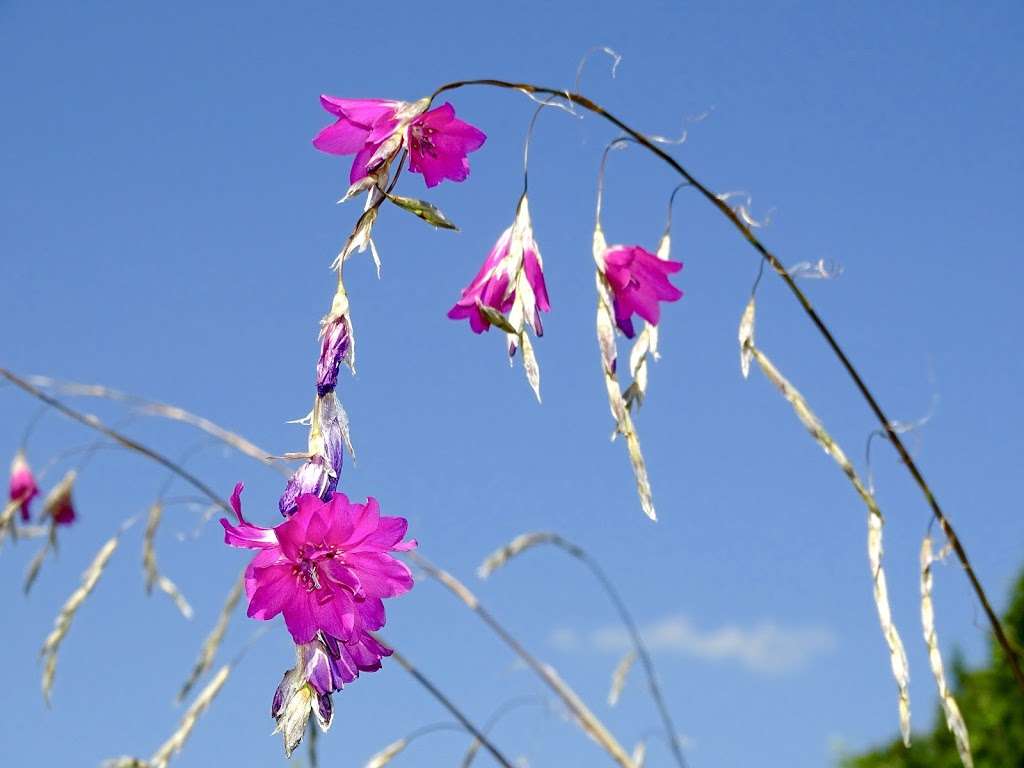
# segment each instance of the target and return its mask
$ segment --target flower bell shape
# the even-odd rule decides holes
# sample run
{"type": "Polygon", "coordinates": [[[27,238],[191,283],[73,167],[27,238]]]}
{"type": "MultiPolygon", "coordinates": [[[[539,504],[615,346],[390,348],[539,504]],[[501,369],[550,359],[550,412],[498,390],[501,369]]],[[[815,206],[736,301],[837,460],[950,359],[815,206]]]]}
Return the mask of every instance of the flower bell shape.
{"type": "Polygon", "coordinates": [[[413,587],[412,574],[406,565],[388,554],[415,548],[415,540],[403,541],[408,521],[399,517],[380,517],[377,501],[371,497],[365,504],[352,504],[344,493],[335,493],[327,503],[310,493],[297,498],[297,511],[273,529],[250,524],[242,515],[240,497],[243,486],[238,483],[230,500],[239,524],[235,525],[222,518],[227,545],[260,550],[245,571],[245,586],[249,600],[248,617],[266,621],[281,613],[296,645],[312,642],[319,631],[346,643],[362,643],[362,632],[378,629],[386,622],[383,599],[403,594],[413,587]]]}
{"type": "Polygon", "coordinates": [[[9,488],[9,499],[13,502],[17,501],[22,521],[28,521],[30,517],[30,511],[29,507],[31,500],[39,494],[39,488],[23,451],[19,449],[15,455],[11,465],[9,488]]]}
{"type": "Polygon", "coordinates": [[[449,102],[412,119],[407,129],[407,143],[410,155],[409,171],[422,174],[427,187],[434,187],[446,178],[456,182],[464,181],[470,173],[468,154],[482,147],[487,136],[474,126],[456,118],[453,106],[449,102]]]}
{"type": "Polygon", "coordinates": [[[55,525],[71,525],[77,517],[72,498],[72,489],[77,476],[76,471],[70,470],[62,479],[48,494],[43,504],[43,517],[51,519],[55,525]]]}
{"type": "Polygon", "coordinates": [[[354,184],[386,167],[403,147],[410,151],[410,171],[422,174],[428,187],[434,187],[446,178],[456,181],[464,181],[469,173],[468,153],[479,149],[486,140],[485,134],[473,126],[456,118],[452,105],[448,103],[426,112],[430,99],[407,102],[378,99],[343,99],[321,95],[321,105],[338,118],[335,123],[323,129],[312,141],[316,149],[332,154],[355,155],[350,173],[350,183],[354,184]]]}
{"type": "Polygon", "coordinates": [[[675,302],[684,294],[670,283],[668,276],[682,269],[683,263],[665,260],[639,246],[613,245],[604,249],[597,257],[598,268],[611,290],[616,324],[625,336],[632,339],[636,335],[631,315],[636,314],[652,325],[657,325],[660,318],[660,301],[675,302]]]}
{"type": "Polygon", "coordinates": [[[493,323],[495,311],[505,317],[515,333],[521,333],[524,321],[529,323],[538,337],[544,335],[540,313],[550,311],[550,304],[544,277],[541,255],[533,236],[527,198],[521,198],[513,224],[501,234],[473,281],[462,291],[461,297],[448,312],[448,317],[455,320],[468,319],[473,332],[478,334],[488,330],[493,323]]]}

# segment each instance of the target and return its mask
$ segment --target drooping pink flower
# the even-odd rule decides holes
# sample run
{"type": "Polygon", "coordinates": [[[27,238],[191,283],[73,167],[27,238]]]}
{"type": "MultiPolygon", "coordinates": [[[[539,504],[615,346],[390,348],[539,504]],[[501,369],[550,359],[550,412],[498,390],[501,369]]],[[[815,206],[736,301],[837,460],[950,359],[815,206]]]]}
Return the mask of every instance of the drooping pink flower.
{"type": "Polygon", "coordinates": [[[314,146],[324,152],[341,155],[355,155],[350,173],[350,184],[355,183],[385,166],[404,147],[410,151],[410,171],[423,174],[427,187],[434,187],[446,178],[456,181],[464,181],[470,172],[467,154],[480,148],[486,139],[485,133],[457,118],[450,102],[427,112],[428,98],[412,102],[377,99],[343,99],[321,95],[321,105],[338,118],[335,123],[323,129],[313,140],[314,146]]]}
{"type": "Polygon", "coordinates": [[[39,494],[39,488],[23,451],[19,449],[15,455],[11,465],[9,489],[9,500],[14,501],[19,501],[20,516],[23,521],[28,521],[30,517],[29,505],[32,499],[39,494]]]}
{"type": "Polygon", "coordinates": [[[462,292],[460,298],[448,313],[448,317],[455,320],[468,319],[473,333],[488,331],[492,323],[480,307],[488,307],[504,315],[510,315],[510,322],[518,333],[524,320],[532,326],[538,337],[544,335],[540,314],[551,310],[543,270],[543,265],[539,250],[533,236],[527,200],[523,197],[518,208],[514,223],[501,234],[473,281],[462,292]]]}
{"type": "Polygon", "coordinates": [[[326,503],[311,493],[298,497],[296,513],[274,528],[258,527],[245,520],[240,509],[241,484],[237,485],[231,500],[239,525],[221,519],[227,545],[261,550],[246,569],[245,584],[249,599],[248,616],[265,621],[281,613],[296,644],[310,643],[319,631],[346,643],[361,644],[363,632],[381,628],[386,620],[382,598],[399,596],[413,587],[410,569],[388,553],[415,548],[415,540],[403,541],[408,521],[399,517],[380,517],[378,504],[371,496],[365,504],[352,504],[344,494],[336,493],[326,503]]]}
{"type": "Polygon", "coordinates": [[[631,315],[637,314],[653,326],[658,324],[660,317],[660,301],[675,302],[684,294],[670,283],[668,276],[682,269],[683,263],[662,259],[639,246],[614,245],[605,249],[598,261],[598,265],[612,291],[616,325],[629,338],[636,336],[631,315]]]}
{"type": "Polygon", "coordinates": [[[74,506],[72,495],[73,486],[77,478],[77,471],[69,470],[62,479],[48,494],[43,504],[43,519],[48,518],[58,525],[71,525],[75,520],[77,515],[74,506]]]}
{"type": "Polygon", "coordinates": [[[483,146],[487,136],[474,126],[456,118],[453,106],[448,102],[413,119],[407,128],[408,144],[410,155],[410,171],[422,174],[427,187],[434,187],[446,178],[460,183],[468,177],[470,170],[467,155],[483,146]]]}

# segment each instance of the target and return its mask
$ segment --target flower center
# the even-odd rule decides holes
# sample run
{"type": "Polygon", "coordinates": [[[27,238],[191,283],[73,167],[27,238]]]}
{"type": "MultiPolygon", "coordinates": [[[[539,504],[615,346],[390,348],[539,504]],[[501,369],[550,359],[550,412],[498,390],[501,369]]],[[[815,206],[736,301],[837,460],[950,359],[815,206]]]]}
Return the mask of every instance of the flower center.
{"type": "Polygon", "coordinates": [[[304,545],[299,551],[299,558],[293,568],[293,572],[299,583],[309,592],[313,592],[322,588],[319,577],[318,564],[322,559],[333,559],[339,555],[339,551],[333,547],[328,548],[322,547],[312,547],[304,545]]]}
{"type": "Polygon", "coordinates": [[[410,127],[410,141],[413,151],[433,157],[437,156],[436,150],[431,137],[436,133],[436,129],[428,126],[417,125],[410,127]]]}

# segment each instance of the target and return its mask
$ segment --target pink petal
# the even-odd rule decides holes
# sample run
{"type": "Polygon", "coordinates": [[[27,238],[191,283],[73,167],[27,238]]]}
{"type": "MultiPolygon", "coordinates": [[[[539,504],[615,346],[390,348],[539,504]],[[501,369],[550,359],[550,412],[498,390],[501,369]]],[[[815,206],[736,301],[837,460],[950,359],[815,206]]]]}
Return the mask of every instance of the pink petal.
{"type": "Polygon", "coordinates": [[[403,563],[386,554],[370,552],[354,552],[346,555],[346,564],[358,574],[363,590],[368,598],[381,597],[394,597],[409,591],[413,585],[412,575],[408,567],[403,563]]]}

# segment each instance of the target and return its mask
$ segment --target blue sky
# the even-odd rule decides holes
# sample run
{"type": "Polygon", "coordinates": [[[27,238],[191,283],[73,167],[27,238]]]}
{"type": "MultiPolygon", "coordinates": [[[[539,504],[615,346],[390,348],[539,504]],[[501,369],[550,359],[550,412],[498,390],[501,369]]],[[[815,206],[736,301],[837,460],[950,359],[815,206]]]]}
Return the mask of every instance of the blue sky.
{"type": "MultiPolygon", "coordinates": [[[[104,384],[193,409],[279,453],[304,447],[302,429],[285,423],[309,410],[318,321],[333,292],[329,266],[358,210],[334,205],[347,186],[348,162],[315,152],[309,140],[326,121],[317,94],[415,99],[451,78],[503,77],[568,87],[586,50],[607,44],[624,56],[614,80],[599,57],[588,64],[580,88],[646,132],[689,136],[674,154],[712,189],[750,191],[755,215],[773,211],[763,237],[787,264],[831,258],[844,266],[840,279],[803,284],[894,418],[934,417],[909,440],[997,604],[1003,606],[1024,542],[1016,483],[1022,449],[1021,360],[1014,344],[1022,273],[1017,228],[1024,120],[1024,17],[1020,5],[639,2],[476,4],[247,4],[29,3],[0,3],[0,64],[5,118],[0,126],[0,250],[5,285],[0,360],[12,370],[104,384]]],[[[820,766],[896,733],[895,693],[871,597],[864,508],[761,374],[739,377],[735,331],[757,264],[755,254],[708,205],[685,195],[677,204],[673,242],[685,298],[664,312],[661,359],[638,421],[661,520],[653,525],[640,512],[623,446],[613,443],[594,336],[590,236],[595,172],[602,147],[615,134],[597,119],[544,114],[531,153],[531,206],[553,306],[538,344],[544,403],[538,407],[518,368],[509,371],[495,333],[477,337],[444,315],[510,218],[519,188],[521,142],[533,105],[516,93],[466,90],[451,95],[459,114],[489,133],[467,183],[425,191],[419,176],[402,179],[401,191],[437,202],[462,232],[438,232],[396,209],[384,212],[375,233],[385,266],[379,282],[367,256],[347,270],[359,343],[358,375],[341,382],[358,452],[341,483],[351,496],[377,496],[385,513],[407,516],[425,554],[461,576],[535,654],[552,663],[629,746],[658,726],[638,675],[612,711],[603,702],[622,644],[611,608],[584,571],[554,551],[536,550],[482,584],[473,571],[485,554],[523,530],[554,529],[587,548],[606,567],[646,629],[692,766],[820,766]]],[[[133,456],[105,451],[85,467],[77,493],[81,516],[25,601],[19,584],[33,545],[4,550],[0,569],[6,612],[0,739],[11,764],[94,765],[115,754],[150,755],[181,716],[172,700],[246,555],[222,546],[215,522],[197,529],[198,512],[182,505],[169,512],[159,544],[160,563],[196,607],[186,624],[165,598],[142,593],[138,526],[129,533],[61,650],[52,710],[41,702],[36,651],[81,571],[124,518],[146,510],[166,476],[133,456]]],[[[425,580],[390,607],[386,636],[479,721],[508,699],[547,693],[489,632],[438,586],[425,580]]],[[[267,713],[273,690],[292,657],[283,624],[255,643],[176,763],[278,765],[283,759],[267,713]]],[[[769,274],[759,293],[758,340],[858,461],[873,421],[795,303],[769,274]]],[[[917,554],[929,512],[890,451],[879,444],[872,468],[887,523],[886,554],[894,612],[910,654],[915,725],[929,727],[935,699],[917,619],[917,554]]],[[[323,765],[357,766],[388,741],[447,716],[394,663],[337,696],[335,729],[320,743],[323,765]]],[[[633,148],[610,160],[604,224],[610,240],[655,244],[673,176],[633,148]]],[[[605,758],[574,726],[539,706],[515,711],[494,730],[499,746],[533,765],[592,766],[605,758]]],[[[252,517],[273,523],[281,478],[247,459],[206,448],[188,464],[225,494],[242,479],[252,517]]],[[[937,572],[938,629],[944,649],[982,658],[985,624],[955,564],[937,572]]],[[[93,437],[53,415],[42,419],[29,446],[35,464],[93,437]]],[[[447,730],[423,737],[397,765],[455,765],[468,740],[447,730]]],[[[200,439],[182,426],[138,418],[124,428],[176,457],[200,439]]],[[[7,386],[0,391],[3,452],[11,454],[36,405],[7,386]]],[[[257,627],[238,613],[222,656],[233,657],[257,627]]],[[[102,402],[79,404],[117,423],[124,413],[102,402]]],[[[668,765],[665,745],[653,740],[648,764],[668,765]]]]}

